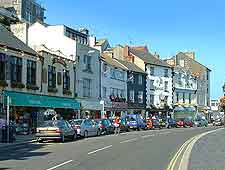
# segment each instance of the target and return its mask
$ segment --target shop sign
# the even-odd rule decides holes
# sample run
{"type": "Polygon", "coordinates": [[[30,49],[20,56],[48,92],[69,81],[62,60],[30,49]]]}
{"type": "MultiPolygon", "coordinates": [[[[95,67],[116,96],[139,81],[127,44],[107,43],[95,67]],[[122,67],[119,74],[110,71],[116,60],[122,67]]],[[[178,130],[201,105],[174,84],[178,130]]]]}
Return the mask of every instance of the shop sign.
{"type": "Polygon", "coordinates": [[[128,104],[123,102],[112,102],[112,108],[127,108],[128,106],[128,104]]]}

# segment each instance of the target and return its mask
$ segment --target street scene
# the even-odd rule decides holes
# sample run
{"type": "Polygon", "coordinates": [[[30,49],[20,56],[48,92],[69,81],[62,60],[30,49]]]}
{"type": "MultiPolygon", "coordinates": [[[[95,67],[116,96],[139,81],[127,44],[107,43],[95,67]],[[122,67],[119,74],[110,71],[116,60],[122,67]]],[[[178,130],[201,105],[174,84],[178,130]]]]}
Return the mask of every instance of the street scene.
{"type": "Polygon", "coordinates": [[[225,72],[223,59],[224,51],[222,36],[225,29],[223,9],[224,2],[208,2],[201,0],[197,2],[191,0],[187,3],[176,0],[169,2],[156,2],[144,0],[133,3],[127,0],[121,1],[88,2],[68,0],[67,2],[56,2],[44,0],[0,0],[0,170],[112,170],[150,170],[225,170],[225,150],[223,144],[225,140],[225,82],[223,74],[225,72]],[[207,12],[212,9],[212,16],[207,12]]]}

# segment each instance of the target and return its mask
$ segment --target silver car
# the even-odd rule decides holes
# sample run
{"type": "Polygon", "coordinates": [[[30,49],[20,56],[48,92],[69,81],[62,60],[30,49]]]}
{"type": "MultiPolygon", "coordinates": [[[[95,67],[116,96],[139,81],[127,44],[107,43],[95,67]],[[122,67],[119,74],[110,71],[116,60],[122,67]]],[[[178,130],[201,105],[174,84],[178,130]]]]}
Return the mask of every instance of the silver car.
{"type": "Polygon", "coordinates": [[[92,136],[99,136],[101,132],[98,125],[92,120],[90,119],[72,119],[74,120],[70,120],[69,122],[74,129],[76,130],[78,135],[85,138],[92,136]]]}

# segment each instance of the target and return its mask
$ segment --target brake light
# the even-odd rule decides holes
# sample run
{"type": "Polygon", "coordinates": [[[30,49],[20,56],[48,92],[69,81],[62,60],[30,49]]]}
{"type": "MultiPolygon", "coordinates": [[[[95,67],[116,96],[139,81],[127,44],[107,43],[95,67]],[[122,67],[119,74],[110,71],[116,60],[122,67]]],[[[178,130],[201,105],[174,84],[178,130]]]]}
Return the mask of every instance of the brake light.
{"type": "Polygon", "coordinates": [[[56,129],[56,133],[61,133],[61,130],[60,129],[56,129]]]}
{"type": "Polygon", "coordinates": [[[104,125],[100,125],[100,128],[105,128],[105,126],[104,125]]]}

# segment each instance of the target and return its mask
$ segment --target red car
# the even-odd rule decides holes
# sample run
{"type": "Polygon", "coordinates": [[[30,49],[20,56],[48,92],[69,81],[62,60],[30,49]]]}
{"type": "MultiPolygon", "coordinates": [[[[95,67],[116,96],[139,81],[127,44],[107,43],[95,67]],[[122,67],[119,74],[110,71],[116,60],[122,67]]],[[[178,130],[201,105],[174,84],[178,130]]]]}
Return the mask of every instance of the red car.
{"type": "Polygon", "coordinates": [[[184,127],[185,125],[185,124],[184,120],[178,120],[176,123],[177,127],[184,127]]]}
{"type": "Polygon", "coordinates": [[[188,118],[186,118],[185,120],[184,118],[185,127],[193,127],[194,125],[194,123],[192,119],[188,118]]]}

